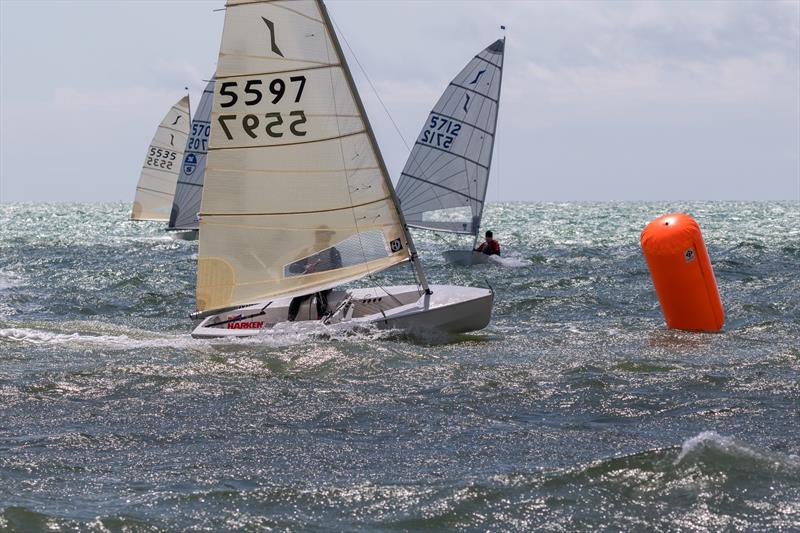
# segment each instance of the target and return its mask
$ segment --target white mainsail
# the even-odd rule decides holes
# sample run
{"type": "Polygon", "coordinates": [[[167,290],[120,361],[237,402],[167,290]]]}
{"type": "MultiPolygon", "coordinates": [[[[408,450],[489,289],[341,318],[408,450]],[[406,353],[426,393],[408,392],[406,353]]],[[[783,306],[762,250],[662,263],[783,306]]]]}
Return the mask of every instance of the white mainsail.
{"type": "Polygon", "coordinates": [[[190,133],[186,146],[175,190],[174,198],[168,225],[168,229],[197,229],[199,225],[198,216],[200,209],[211,125],[210,121],[213,102],[214,84],[213,78],[205,88],[191,125],[190,133]]]}
{"type": "Polygon", "coordinates": [[[476,55],[452,81],[431,112],[412,150],[398,183],[397,193],[405,219],[409,226],[447,232],[477,235],[483,211],[494,143],[501,86],[505,40],[495,42],[476,55]]]}
{"type": "Polygon", "coordinates": [[[286,295],[313,292],[345,283],[407,260],[413,255],[413,245],[405,232],[387,172],[324,6],[316,0],[278,1],[230,0],[227,4],[214,93],[211,134],[201,210],[197,282],[197,307],[199,311],[225,308],[286,295]]]}
{"type": "Polygon", "coordinates": [[[169,220],[177,179],[188,135],[190,118],[189,113],[189,95],[182,98],[170,109],[161,122],[148,148],[138,184],[130,218],[134,220],[169,220]]]}

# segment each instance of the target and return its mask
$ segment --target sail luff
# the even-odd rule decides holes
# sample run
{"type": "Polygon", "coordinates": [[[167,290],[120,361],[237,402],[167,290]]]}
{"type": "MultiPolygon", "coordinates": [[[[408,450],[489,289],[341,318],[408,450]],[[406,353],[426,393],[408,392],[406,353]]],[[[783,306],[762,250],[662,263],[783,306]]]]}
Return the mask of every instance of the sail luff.
{"type": "Polygon", "coordinates": [[[345,55],[340,44],[326,7],[322,0],[316,0],[331,35],[331,39],[339,57],[352,94],[362,116],[371,143],[383,175],[402,226],[405,239],[410,252],[411,260],[414,266],[416,275],[420,284],[426,293],[430,292],[426,276],[407,224],[382,154],[361,98],[354,81],[345,55]]]}

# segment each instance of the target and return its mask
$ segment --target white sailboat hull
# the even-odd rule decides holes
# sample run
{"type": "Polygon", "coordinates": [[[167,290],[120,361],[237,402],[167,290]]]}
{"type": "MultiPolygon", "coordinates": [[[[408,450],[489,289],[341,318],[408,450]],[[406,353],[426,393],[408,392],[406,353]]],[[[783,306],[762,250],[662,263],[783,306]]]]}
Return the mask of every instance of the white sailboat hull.
{"type": "MultiPolygon", "coordinates": [[[[482,329],[489,324],[494,295],[490,289],[454,286],[432,285],[430,295],[421,294],[417,286],[408,285],[377,288],[369,288],[333,291],[328,297],[329,311],[337,311],[329,320],[333,323],[360,325],[373,324],[382,328],[399,329],[414,332],[431,332],[457,334],[482,329]]],[[[252,336],[286,322],[291,298],[281,298],[270,302],[261,302],[231,311],[227,311],[205,317],[192,333],[195,338],[237,337],[252,336]]],[[[309,299],[301,305],[296,321],[319,321],[313,299],[309,299]]]]}
{"type": "Polygon", "coordinates": [[[467,266],[478,264],[486,264],[491,262],[490,256],[481,252],[477,252],[470,250],[450,250],[443,252],[443,255],[446,263],[467,266]]]}

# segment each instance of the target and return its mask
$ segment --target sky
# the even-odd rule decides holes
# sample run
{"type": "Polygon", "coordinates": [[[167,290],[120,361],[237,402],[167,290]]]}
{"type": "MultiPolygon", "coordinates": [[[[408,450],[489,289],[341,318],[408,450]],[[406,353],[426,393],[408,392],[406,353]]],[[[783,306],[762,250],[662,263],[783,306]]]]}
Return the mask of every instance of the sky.
{"type": "MultiPolygon", "coordinates": [[[[331,1],[327,3],[330,14],[409,145],[413,142],[440,93],[471,57],[503,34],[499,25],[506,25],[507,48],[497,134],[488,201],[741,200],[800,201],[800,1],[646,2],[604,1],[331,1]]],[[[224,17],[223,1],[0,1],[0,202],[76,201],[131,201],[147,147],[164,113],[189,87],[193,108],[215,67],[224,17]]],[[[348,59],[392,178],[396,181],[409,152],[348,50],[348,59]]]]}

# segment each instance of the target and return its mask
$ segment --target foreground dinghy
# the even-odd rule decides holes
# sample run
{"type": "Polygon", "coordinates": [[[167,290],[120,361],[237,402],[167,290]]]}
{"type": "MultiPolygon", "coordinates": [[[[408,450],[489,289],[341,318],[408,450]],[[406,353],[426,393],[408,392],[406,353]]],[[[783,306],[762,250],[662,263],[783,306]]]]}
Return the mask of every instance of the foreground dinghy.
{"type": "Polygon", "coordinates": [[[228,0],[215,87],[207,168],[201,206],[197,282],[196,337],[245,336],[287,321],[291,314],[298,322],[321,319],[325,323],[374,324],[383,327],[456,333],[480,329],[489,323],[494,294],[488,289],[429,285],[401,213],[386,168],[324,5],[316,0],[262,2],[250,0],[228,0]],[[345,290],[338,287],[408,261],[413,265],[418,284],[414,285],[345,290]]]}
{"type": "Polygon", "coordinates": [[[490,262],[479,254],[471,253],[478,241],[492,158],[501,88],[505,40],[495,42],[474,57],[449,85],[429,115],[412,150],[399,180],[397,191],[404,217],[410,226],[437,232],[472,235],[474,239],[472,249],[445,251],[446,262],[467,265],[490,262]]]}
{"type": "Polygon", "coordinates": [[[175,190],[174,198],[167,230],[172,238],[178,240],[194,240],[198,239],[199,215],[206,164],[207,152],[211,126],[210,122],[214,88],[214,80],[208,82],[192,121],[190,133],[186,146],[175,190]]]}
{"type": "Polygon", "coordinates": [[[130,219],[138,221],[149,220],[168,221],[179,171],[188,136],[190,117],[188,94],[173,105],[161,122],[149,146],[137,186],[130,219]]]}

